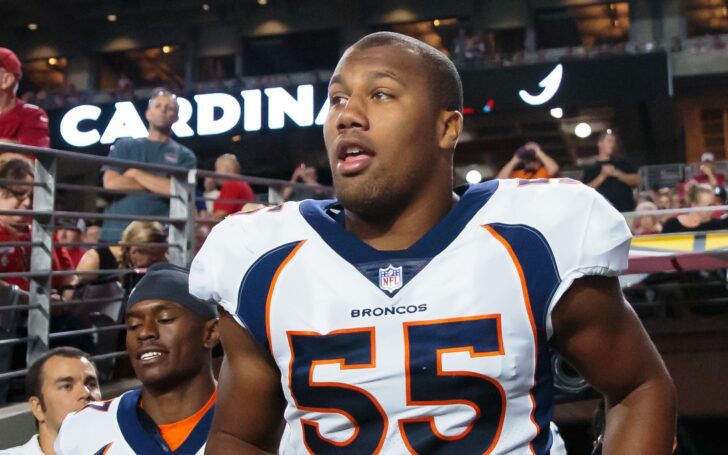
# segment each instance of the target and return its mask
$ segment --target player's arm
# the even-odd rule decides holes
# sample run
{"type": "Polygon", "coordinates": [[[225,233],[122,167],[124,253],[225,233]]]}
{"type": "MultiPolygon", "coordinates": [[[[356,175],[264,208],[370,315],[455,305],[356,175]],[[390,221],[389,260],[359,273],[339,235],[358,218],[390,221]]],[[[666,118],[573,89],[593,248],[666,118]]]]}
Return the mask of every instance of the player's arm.
{"type": "Polygon", "coordinates": [[[206,448],[206,454],[252,454],[273,453],[277,451],[283,423],[284,400],[280,388],[280,373],[255,339],[228,314],[223,312],[220,319],[220,329],[225,355],[219,378],[216,409],[206,448]]]}
{"type": "Polygon", "coordinates": [[[551,340],[552,346],[566,358],[596,390],[604,394],[607,404],[607,417],[603,454],[672,454],[676,420],[676,399],[674,385],[658,353],[635,313],[623,297],[617,279],[604,277],[585,277],[575,281],[553,310],[552,319],[554,334],[551,340]]]}
{"type": "Polygon", "coordinates": [[[144,188],[141,184],[134,179],[118,172],[110,169],[104,172],[103,179],[103,186],[105,189],[120,190],[143,190],[144,188]]]}
{"type": "Polygon", "coordinates": [[[144,189],[160,195],[167,196],[171,195],[171,179],[167,177],[161,177],[139,169],[131,168],[124,172],[123,177],[132,179],[144,189]]]}

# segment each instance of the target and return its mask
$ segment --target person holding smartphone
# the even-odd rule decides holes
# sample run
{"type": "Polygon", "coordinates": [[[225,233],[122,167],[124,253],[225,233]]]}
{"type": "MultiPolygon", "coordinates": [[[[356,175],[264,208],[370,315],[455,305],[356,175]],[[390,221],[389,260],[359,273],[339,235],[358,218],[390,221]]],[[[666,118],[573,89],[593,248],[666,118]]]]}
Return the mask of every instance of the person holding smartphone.
{"type": "Polygon", "coordinates": [[[498,173],[496,177],[498,179],[512,178],[529,179],[551,178],[556,176],[559,171],[559,166],[554,159],[544,152],[538,143],[534,142],[529,142],[517,149],[512,158],[498,173]]]}

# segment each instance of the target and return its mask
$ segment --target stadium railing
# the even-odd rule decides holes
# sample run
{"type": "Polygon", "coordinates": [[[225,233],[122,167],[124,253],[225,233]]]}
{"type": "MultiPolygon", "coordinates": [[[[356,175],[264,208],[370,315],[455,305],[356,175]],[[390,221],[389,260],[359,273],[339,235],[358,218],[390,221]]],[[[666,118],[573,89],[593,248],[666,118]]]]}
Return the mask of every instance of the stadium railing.
{"type": "MultiPolygon", "coordinates": [[[[172,166],[141,163],[60,150],[39,148],[0,142],[0,153],[11,152],[33,157],[35,168],[33,183],[3,179],[0,184],[33,185],[33,204],[30,210],[0,210],[0,215],[23,215],[32,220],[30,241],[0,242],[2,248],[20,247],[31,248],[29,270],[21,272],[0,272],[0,282],[10,278],[25,278],[31,280],[28,294],[12,286],[0,286],[0,321],[3,325],[0,335],[0,356],[8,360],[15,345],[26,345],[25,365],[27,366],[49,349],[51,343],[72,337],[89,336],[98,340],[104,333],[124,331],[123,318],[113,318],[108,322],[73,330],[51,331],[51,315],[63,308],[83,309],[90,313],[94,307],[113,304],[123,309],[123,293],[104,298],[83,298],[64,301],[53,295],[52,278],[87,275],[117,275],[144,272],[138,269],[128,268],[82,272],[71,270],[53,270],[53,252],[55,247],[93,247],[98,245],[85,243],[62,243],[54,241],[54,231],[60,228],[57,221],[61,219],[77,218],[94,220],[155,221],[167,227],[167,243],[144,245],[166,247],[169,262],[188,267],[196,250],[197,226],[216,224],[220,219],[196,217],[196,182],[199,177],[210,177],[220,180],[238,180],[269,188],[265,204],[279,203],[282,190],[287,187],[309,190],[315,188],[319,193],[333,194],[332,188],[258,177],[224,175],[197,169],[190,170],[172,166]],[[55,210],[59,189],[68,193],[122,195],[140,192],[104,189],[101,185],[81,185],[58,182],[58,165],[64,162],[99,166],[109,165],[167,174],[171,179],[170,210],[168,216],[146,216],[130,214],[109,214],[96,211],[71,211],[55,210]],[[27,328],[27,336],[15,336],[17,326],[27,328]]],[[[0,392],[8,380],[25,376],[27,368],[9,370],[4,361],[0,366],[0,392]]],[[[126,351],[95,352],[94,359],[100,361],[126,356],[126,351]]],[[[102,244],[106,246],[127,246],[119,242],[102,244]]]]}

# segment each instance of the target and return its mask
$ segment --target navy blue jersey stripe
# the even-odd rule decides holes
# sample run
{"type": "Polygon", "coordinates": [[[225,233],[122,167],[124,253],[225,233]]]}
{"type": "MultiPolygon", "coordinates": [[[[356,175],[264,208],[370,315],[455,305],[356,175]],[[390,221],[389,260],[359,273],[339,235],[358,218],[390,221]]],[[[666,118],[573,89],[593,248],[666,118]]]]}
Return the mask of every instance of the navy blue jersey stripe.
{"type": "Polygon", "coordinates": [[[540,431],[532,443],[536,454],[548,454],[552,443],[549,425],[553,415],[553,376],[551,366],[551,355],[546,338],[546,320],[549,304],[560,282],[560,277],[555,259],[549,244],[539,231],[529,226],[494,223],[489,226],[509,244],[520,265],[525,281],[531,308],[537,331],[537,343],[535,383],[532,391],[535,403],[534,418],[540,431]]]}
{"type": "Polygon", "coordinates": [[[236,314],[245,325],[247,329],[263,347],[268,348],[268,344],[266,324],[266,306],[269,290],[277,270],[294,249],[302,242],[297,241],[282,245],[260,256],[256,261],[247,271],[243,279],[239,290],[236,314]]]}

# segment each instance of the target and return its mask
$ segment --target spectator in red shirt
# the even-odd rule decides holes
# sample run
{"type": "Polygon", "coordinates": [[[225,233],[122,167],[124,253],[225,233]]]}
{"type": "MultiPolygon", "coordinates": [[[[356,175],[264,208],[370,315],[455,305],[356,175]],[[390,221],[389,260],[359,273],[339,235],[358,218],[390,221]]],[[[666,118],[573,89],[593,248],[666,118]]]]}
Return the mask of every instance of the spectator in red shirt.
{"type": "MultiPolygon", "coordinates": [[[[38,106],[27,104],[16,96],[19,82],[22,76],[21,64],[14,52],[6,48],[0,48],[0,142],[8,142],[41,147],[50,147],[48,120],[46,112],[38,106]]],[[[25,156],[9,152],[0,152],[0,161],[6,161],[11,159],[25,156]]]]}
{"type": "MultiPolygon", "coordinates": [[[[29,219],[25,215],[0,215],[0,273],[26,272],[30,270],[30,248],[26,246],[3,245],[4,242],[27,242],[31,240],[29,219]]],[[[20,184],[0,184],[0,210],[29,210],[32,205],[32,186],[20,184]]],[[[0,163],[0,179],[33,182],[33,172],[28,160],[15,158],[0,163]]],[[[54,248],[52,255],[52,270],[72,270],[72,262],[68,253],[64,248],[54,248]]],[[[31,283],[27,278],[16,277],[0,280],[0,285],[17,284],[23,291],[28,291],[31,283]]],[[[70,277],[55,277],[52,283],[55,288],[61,288],[70,282],[70,277]]]]}
{"type": "MultiPolygon", "coordinates": [[[[233,213],[240,211],[246,203],[255,201],[255,196],[253,190],[246,182],[238,180],[225,180],[221,187],[219,196],[213,205],[213,214],[217,217],[222,218],[233,213]]],[[[235,155],[231,154],[225,154],[217,158],[215,165],[215,172],[219,174],[240,176],[240,165],[235,155]]]]}
{"type": "MultiPolygon", "coordinates": [[[[30,253],[28,247],[4,245],[5,242],[24,242],[30,240],[27,217],[20,215],[0,215],[0,273],[11,273],[29,271],[29,259],[30,253]]],[[[31,209],[32,186],[5,184],[0,184],[0,210],[27,210],[31,209]]],[[[0,179],[24,181],[33,182],[32,170],[26,160],[14,159],[0,163],[0,179]]],[[[29,291],[29,280],[24,278],[16,277],[0,280],[0,286],[14,284],[25,291],[29,291]]]]}
{"type": "MultiPolygon", "coordinates": [[[[86,228],[85,221],[79,218],[74,218],[72,219],[60,219],[57,223],[58,228],[56,232],[56,241],[63,243],[78,243],[82,242],[82,236],[86,228]]],[[[86,248],[76,245],[74,246],[65,246],[64,248],[67,252],[70,258],[74,270],[87,250],[86,248]]]]}
{"type": "Polygon", "coordinates": [[[692,179],[693,180],[700,184],[706,183],[710,185],[714,188],[719,187],[725,187],[726,177],[721,173],[715,171],[714,154],[710,152],[706,152],[701,155],[701,162],[699,168],[701,173],[694,176],[692,179]]]}

